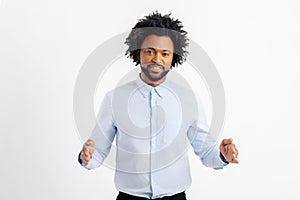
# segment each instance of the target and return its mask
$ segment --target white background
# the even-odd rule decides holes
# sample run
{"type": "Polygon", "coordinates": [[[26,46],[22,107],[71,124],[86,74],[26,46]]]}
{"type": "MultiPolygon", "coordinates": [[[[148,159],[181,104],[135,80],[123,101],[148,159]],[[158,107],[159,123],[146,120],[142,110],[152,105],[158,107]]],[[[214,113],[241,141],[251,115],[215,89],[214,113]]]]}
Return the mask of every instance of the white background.
{"type": "MultiPolygon", "coordinates": [[[[84,61],[94,49],[106,40],[117,34],[127,31],[143,16],[157,10],[164,13],[172,12],[174,17],[182,21],[191,38],[205,50],[216,65],[224,84],[226,97],[226,118],[222,138],[232,137],[239,148],[240,156],[240,164],[227,166],[224,170],[218,171],[206,168],[191,152],[191,163],[193,183],[187,194],[189,200],[208,199],[284,199],[295,200],[300,198],[299,149],[299,127],[300,103],[299,87],[300,63],[299,59],[300,47],[300,1],[255,1],[220,1],[174,1],[114,1],[42,0],[3,0],[0,6],[0,89],[0,153],[1,157],[0,174],[0,199],[6,200],[65,199],[79,200],[114,199],[117,194],[113,182],[114,171],[104,166],[92,171],[85,170],[76,162],[82,143],[73,120],[73,90],[77,75],[84,61]]],[[[118,81],[113,76],[111,80],[118,81]]]]}

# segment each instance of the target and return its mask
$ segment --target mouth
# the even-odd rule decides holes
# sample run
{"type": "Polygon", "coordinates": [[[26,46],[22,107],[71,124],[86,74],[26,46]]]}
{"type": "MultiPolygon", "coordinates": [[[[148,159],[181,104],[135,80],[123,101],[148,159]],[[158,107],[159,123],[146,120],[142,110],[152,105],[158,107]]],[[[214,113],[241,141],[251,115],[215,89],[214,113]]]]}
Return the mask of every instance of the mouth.
{"type": "Polygon", "coordinates": [[[148,67],[149,71],[153,72],[154,73],[159,73],[163,71],[163,66],[157,65],[149,65],[148,67]]]}

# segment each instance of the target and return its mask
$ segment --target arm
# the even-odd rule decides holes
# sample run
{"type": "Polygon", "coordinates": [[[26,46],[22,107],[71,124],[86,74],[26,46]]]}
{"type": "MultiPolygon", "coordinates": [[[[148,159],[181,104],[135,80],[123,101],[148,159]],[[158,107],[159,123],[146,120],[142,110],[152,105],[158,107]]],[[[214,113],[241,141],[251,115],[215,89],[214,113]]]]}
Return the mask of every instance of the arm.
{"type": "Polygon", "coordinates": [[[222,155],[219,148],[216,140],[211,136],[207,130],[200,126],[195,123],[189,128],[188,135],[191,144],[195,153],[206,167],[210,167],[216,169],[221,169],[229,163],[225,161],[227,160],[222,159],[222,155]]]}
{"type": "Polygon", "coordinates": [[[227,165],[229,163],[225,161],[227,160],[223,160],[220,151],[219,146],[215,137],[209,133],[209,128],[207,123],[204,109],[201,103],[200,99],[196,93],[195,95],[197,100],[198,108],[198,116],[196,120],[191,124],[188,130],[188,137],[191,144],[195,153],[199,158],[205,166],[210,167],[216,169],[220,169],[227,165]]]}
{"type": "Polygon", "coordinates": [[[101,166],[104,160],[107,156],[110,151],[112,143],[114,139],[117,129],[114,123],[112,112],[111,103],[111,99],[110,97],[111,93],[105,94],[105,96],[99,110],[97,117],[97,122],[94,128],[90,137],[84,145],[79,155],[78,159],[79,163],[87,169],[93,169],[97,167],[101,166]]]}

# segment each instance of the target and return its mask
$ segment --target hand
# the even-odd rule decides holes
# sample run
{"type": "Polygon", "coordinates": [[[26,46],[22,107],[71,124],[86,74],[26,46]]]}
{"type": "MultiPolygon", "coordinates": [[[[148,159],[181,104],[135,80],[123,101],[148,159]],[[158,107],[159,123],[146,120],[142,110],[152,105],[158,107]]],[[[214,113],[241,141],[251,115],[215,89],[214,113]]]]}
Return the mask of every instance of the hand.
{"type": "Polygon", "coordinates": [[[227,139],[224,139],[220,145],[220,150],[222,154],[226,160],[227,162],[232,163],[239,163],[238,159],[238,151],[234,144],[233,143],[233,139],[231,138],[227,139]]]}
{"type": "Polygon", "coordinates": [[[85,165],[83,166],[87,166],[89,163],[95,150],[95,144],[93,140],[89,139],[90,140],[87,140],[83,146],[83,147],[80,153],[80,158],[82,162],[85,165]]]}

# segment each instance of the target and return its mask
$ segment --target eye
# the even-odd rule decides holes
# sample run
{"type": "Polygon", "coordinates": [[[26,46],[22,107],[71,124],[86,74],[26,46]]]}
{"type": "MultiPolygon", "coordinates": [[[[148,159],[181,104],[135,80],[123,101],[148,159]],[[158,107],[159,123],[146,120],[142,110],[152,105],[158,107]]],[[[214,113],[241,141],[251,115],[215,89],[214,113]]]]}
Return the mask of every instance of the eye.
{"type": "Polygon", "coordinates": [[[153,55],[154,53],[154,51],[150,49],[145,49],[144,52],[146,55],[153,55]]]}
{"type": "Polygon", "coordinates": [[[168,57],[170,54],[171,53],[165,52],[162,53],[163,57],[168,57]]]}

